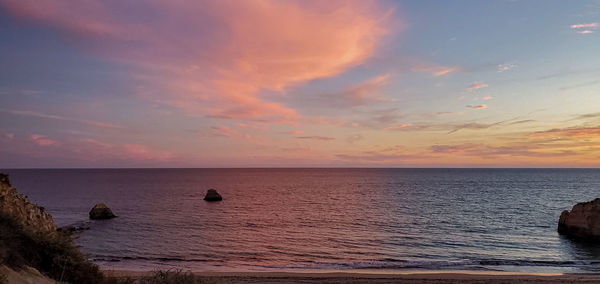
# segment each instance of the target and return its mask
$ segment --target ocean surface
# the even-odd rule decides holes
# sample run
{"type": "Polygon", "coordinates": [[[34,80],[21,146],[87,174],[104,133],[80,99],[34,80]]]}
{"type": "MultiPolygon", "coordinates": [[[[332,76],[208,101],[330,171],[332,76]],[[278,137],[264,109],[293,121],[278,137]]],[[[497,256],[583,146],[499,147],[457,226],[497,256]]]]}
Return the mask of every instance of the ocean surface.
{"type": "Polygon", "coordinates": [[[7,170],[14,186],[53,215],[59,225],[83,225],[91,228],[78,234],[76,241],[94,262],[107,269],[144,270],[178,268],[195,271],[290,271],[339,270],[382,271],[415,270],[464,270],[542,272],[600,272],[600,245],[573,241],[556,233],[557,220],[562,210],[569,209],[576,203],[600,197],[600,170],[594,169],[122,169],[36,170],[7,170]],[[88,213],[93,204],[104,202],[120,217],[110,220],[88,221],[88,213]],[[223,202],[209,203],[202,200],[207,188],[216,188],[224,198],[223,202]]]}

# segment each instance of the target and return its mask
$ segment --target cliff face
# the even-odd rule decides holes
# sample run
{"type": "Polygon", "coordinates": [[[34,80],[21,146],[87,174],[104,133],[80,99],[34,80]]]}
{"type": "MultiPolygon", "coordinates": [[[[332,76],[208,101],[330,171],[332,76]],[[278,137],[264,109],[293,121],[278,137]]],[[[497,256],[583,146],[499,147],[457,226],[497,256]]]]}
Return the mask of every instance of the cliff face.
{"type": "Polygon", "coordinates": [[[43,207],[40,207],[32,203],[23,195],[17,192],[11,185],[6,174],[0,172],[0,213],[17,221],[24,228],[36,232],[55,232],[57,228],[51,215],[46,212],[43,207]]]}

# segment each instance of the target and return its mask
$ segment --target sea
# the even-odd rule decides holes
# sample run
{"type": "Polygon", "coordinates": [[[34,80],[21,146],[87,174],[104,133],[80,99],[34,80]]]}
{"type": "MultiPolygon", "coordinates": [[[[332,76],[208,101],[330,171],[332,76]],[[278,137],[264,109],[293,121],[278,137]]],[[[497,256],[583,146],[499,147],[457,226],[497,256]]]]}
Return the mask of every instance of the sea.
{"type": "Polygon", "coordinates": [[[573,240],[556,233],[559,214],[577,203],[600,197],[600,169],[461,169],[257,168],[239,169],[7,169],[14,187],[51,213],[59,226],[73,225],[90,228],[75,234],[76,242],[92,261],[104,269],[131,270],[179,269],[183,270],[235,272],[246,271],[349,271],[382,272],[463,270],[556,273],[600,273],[600,244],[573,240]],[[118,217],[110,220],[89,220],[88,211],[97,203],[106,203],[118,217]],[[209,188],[215,188],[224,198],[219,202],[207,202],[202,199],[209,188]]]}

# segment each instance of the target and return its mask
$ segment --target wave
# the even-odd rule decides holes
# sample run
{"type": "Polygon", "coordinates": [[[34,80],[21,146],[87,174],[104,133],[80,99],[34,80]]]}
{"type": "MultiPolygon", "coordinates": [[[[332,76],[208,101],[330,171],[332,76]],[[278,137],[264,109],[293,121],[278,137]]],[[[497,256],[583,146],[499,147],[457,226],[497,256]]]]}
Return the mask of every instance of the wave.
{"type": "MultiPolygon", "coordinates": [[[[511,266],[514,267],[547,267],[576,268],[591,271],[600,271],[600,261],[586,261],[582,260],[564,261],[536,260],[499,260],[495,259],[479,260],[439,261],[426,261],[406,260],[387,258],[382,259],[349,263],[313,261],[307,261],[282,265],[262,265],[258,262],[246,265],[267,270],[345,270],[358,269],[391,270],[421,269],[426,270],[469,270],[502,271],[501,267],[511,266]]],[[[160,257],[132,256],[104,256],[96,255],[91,260],[95,262],[112,262],[129,261],[145,263],[145,262],[162,263],[166,264],[174,262],[197,263],[202,263],[208,266],[215,265],[221,266],[223,265],[227,266],[227,260],[212,258],[190,258],[170,256],[160,257]]],[[[235,264],[230,264],[231,268],[235,270],[235,264]]]]}

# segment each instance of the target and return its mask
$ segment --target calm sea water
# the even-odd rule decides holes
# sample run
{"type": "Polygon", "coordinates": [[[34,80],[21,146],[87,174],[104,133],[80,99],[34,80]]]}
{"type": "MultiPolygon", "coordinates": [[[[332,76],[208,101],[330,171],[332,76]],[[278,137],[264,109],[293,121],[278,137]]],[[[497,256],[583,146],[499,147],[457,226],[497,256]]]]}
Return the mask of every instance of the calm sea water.
{"type": "Polygon", "coordinates": [[[374,270],[457,269],[541,272],[600,272],[600,245],[574,242],[556,233],[557,220],[562,210],[571,208],[575,203],[600,197],[600,170],[586,169],[113,169],[87,170],[7,170],[14,186],[50,212],[59,225],[85,224],[91,228],[79,234],[76,241],[102,268],[143,270],[175,267],[197,271],[266,271],[370,269],[374,270]],[[119,217],[111,220],[89,221],[87,213],[99,201],[108,204],[119,217]],[[225,197],[221,203],[207,203],[202,199],[208,188],[215,188],[225,197]]]}

